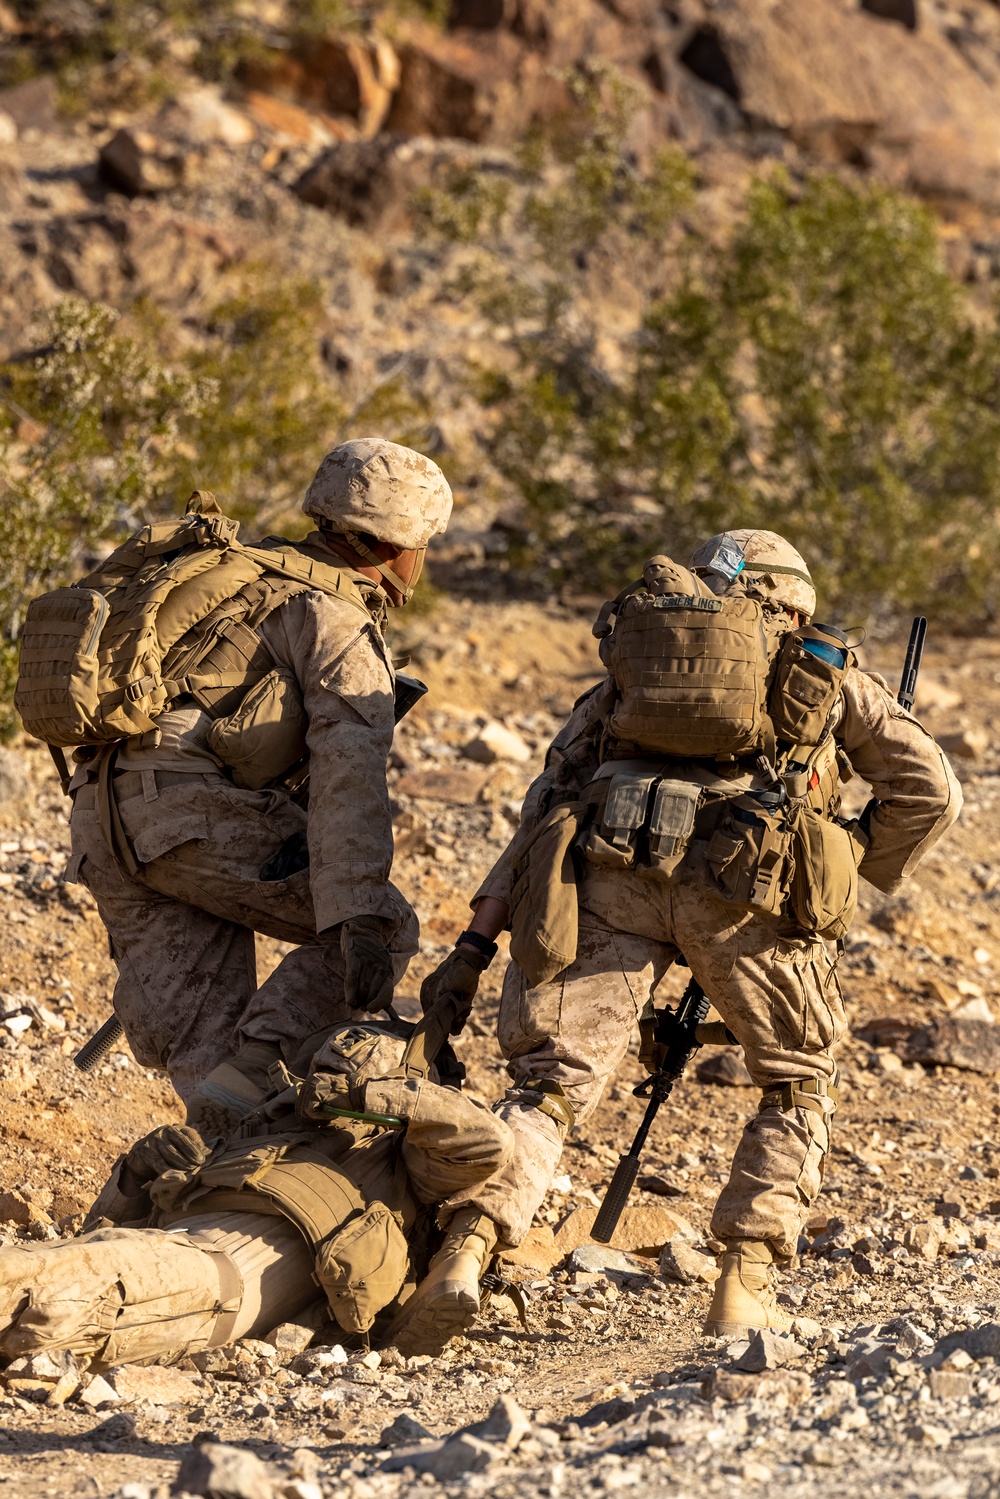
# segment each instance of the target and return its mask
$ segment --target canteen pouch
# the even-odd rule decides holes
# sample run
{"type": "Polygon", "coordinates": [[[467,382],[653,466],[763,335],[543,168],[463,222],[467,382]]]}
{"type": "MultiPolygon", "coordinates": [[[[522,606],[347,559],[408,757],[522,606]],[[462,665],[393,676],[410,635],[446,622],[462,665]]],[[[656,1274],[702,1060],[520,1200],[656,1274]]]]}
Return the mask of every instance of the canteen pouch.
{"type": "Polygon", "coordinates": [[[598,818],[589,829],[583,842],[582,853],[589,863],[604,867],[630,869],[636,867],[640,835],[647,821],[651,794],[657,779],[655,775],[624,772],[611,777],[604,807],[598,818]]]}
{"type": "Polygon", "coordinates": [[[864,851],[862,843],[854,839],[846,827],[822,816],[814,809],[804,805],[796,808],[791,818],[794,864],[790,894],[791,913],[804,931],[828,940],[837,940],[847,933],[856,912],[858,896],[858,864],[864,851]]]}
{"type": "Polygon", "coordinates": [[[855,659],[839,632],[825,625],[807,625],[794,630],[782,640],[768,702],[768,709],[776,738],[797,745],[814,745],[820,742],[840,693],[844,677],[855,659]]]}
{"type": "Polygon", "coordinates": [[[730,800],[707,846],[707,865],[710,879],[718,894],[737,905],[774,914],[781,911],[788,889],[789,866],[791,862],[791,835],[786,809],[774,811],[767,808],[751,792],[730,800]]]}
{"type": "Polygon", "coordinates": [[[583,802],[562,803],[547,814],[516,851],[512,859],[511,930],[510,953],[524,973],[531,988],[548,982],[576,959],[578,937],[578,911],[574,847],[589,806],[583,802]]]}
{"type": "Polygon", "coordinates": [[[367,1333],[378,1313],[396,1297],[405,1282],[409,1263],[409,1252],[406,1239],[395,1216],[384,1203],[376,1201],[318,1248],[316,1256],[316,1275],[338,1324],[347,1332],[367,1333]]]}
{"type": "Polygon", "coordinates": [[[694,831],[696,814],[701,798],[701,787],[690,782],[662,779],[656,787],[648,829],[649,862],[652,869],[665,876],[671,875],[684,858],[694,831]]]}
{"type": "Polygon", "coordinates": [[[245,789],[258,790],[278,780],[307,755],[306,731],[308,723],[297,681],[289,674],[274,669],[249,690],[233,713],[214,721],[208,735],[208,747],[230,770],[234,784],[245,789]]]}

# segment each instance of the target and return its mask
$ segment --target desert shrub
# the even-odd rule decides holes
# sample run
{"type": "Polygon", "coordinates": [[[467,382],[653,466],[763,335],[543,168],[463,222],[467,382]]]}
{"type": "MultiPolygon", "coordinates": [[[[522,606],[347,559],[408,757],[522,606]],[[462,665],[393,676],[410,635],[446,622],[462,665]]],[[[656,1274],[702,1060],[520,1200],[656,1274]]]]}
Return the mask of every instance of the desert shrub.
{"type": "Polygon", "coordinates": [[[690,213],[693,171],[675,150],[637,166],[627,144],[629,101],[619,92],[602,111],[608,76],[577,85],[577,127],[554,142],[535,136],[523,152],[522,174],[487,235],[461,205],[481,203],[490,185],[469,172],[450,186],[456,206],[422,199],[426,230],[470,244],[455,293],[475,297],[505,348],[504,360],[469,374],[492,423],[489,444],[494,463],[525,511],[528,533],[511,559],[515,567],[558,584],[585,575],[590,586],[618,586],[655,549],[684,557],[699,538],[724,528],[754,523],[779,529],[799,546],[815,569],[827,605],[859,614],[921,605],[956,618],[992,613],[996,606],[1000,347],[996,318],[977,315],[940,262],[933,220],[919,204],[889,189],[820,174],[795,185],[778,172],[755,181],[725,242],[690,213]],[[587,275],[626,262],[635,281],[636,308],[632,326],[610,337],[587,275]]]}
{"type": "MultiPolygon", "coordinates": [[[[56,305],[40,332],[41,350],[0,367],[0,498],[5,520],[4,546],[0,552],[0,700],[9,701],[17,640],[25,608],[35,594],[72,578],[145,520],[180,513],[187,495],[196,487],[215,489],[223,506],[259,533],[286,520],[324,451],[344,433],[345,409],[323,373],[315,329],[319,293],[310,285],[257,277],[209,312],[197,343],[174,348],[175,328],[149,310],[137,308],[127,324],[110,308],[69,298],[56,305]]],[[[14,726],[9,710],[0,707],[0,733],[14,726]]]]}

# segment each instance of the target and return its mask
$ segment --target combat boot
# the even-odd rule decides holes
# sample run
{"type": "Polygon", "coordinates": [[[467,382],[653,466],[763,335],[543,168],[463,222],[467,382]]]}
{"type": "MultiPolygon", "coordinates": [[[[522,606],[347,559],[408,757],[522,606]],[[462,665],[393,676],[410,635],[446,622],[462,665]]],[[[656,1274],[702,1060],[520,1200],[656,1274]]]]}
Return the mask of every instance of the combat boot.
{"type": "Polygon", "coordinates": [[[792,1317],[779,1307],[770,1277],[770,1268],[774,1260],[773,1250],[766,1241],[747,1239],[729,1239],[722,1260],[722,1274],[715,1284],[713,1298],[705,1324],[705,1333],[710,1336],[727,1337],[740,1336],[746,1329],[765,1328],[788,1332],[792,1327],[792,1317]]]}
{"type": "Polygon", "coordinates": [[[448,1224],[444,1242],[432,1259],[426,1275],[397,1316],[385,1340],[405,1356],[439,1353],[450,1339],[464,1332],[471,1324],[480,1310],[480,1281],[487,1268],[497,1240],[497,1232],[493,1222],[473,1208],[455,1214],[448,1224]]]}

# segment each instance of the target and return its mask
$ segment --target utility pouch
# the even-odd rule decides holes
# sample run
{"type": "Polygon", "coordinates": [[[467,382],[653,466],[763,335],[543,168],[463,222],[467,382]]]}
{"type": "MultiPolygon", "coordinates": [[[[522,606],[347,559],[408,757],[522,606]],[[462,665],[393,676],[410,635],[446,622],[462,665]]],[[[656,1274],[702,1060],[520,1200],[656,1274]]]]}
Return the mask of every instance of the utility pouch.
{"type": "Polygon", "coordinates": [[[707,846],[707,863],[709,875],[718,894],[735,904],[773,914],[779,913],[788,893],[792,842],[787,812],[783,809],[773,811],[765,807],[755,795],[748,793],[731,799],[707,846]]]}
{"type": "Polygon", "coordinates": [[[844,677],[855,659],[840,631],[831,626],[811,624],[799,628],[785,636],[781,644],[774,676],[768,699],[768,710],[776,738],[798,745],[819,744],[840,692],[844,677]]]}
{"type": "Polygon", "coordinates": [[[349,1332],[367,1332],[377,1314],[395,1298],[405,1281],[409,1262],[407,1242],[395,1216],[384,1203],[376,1201],[318,1248],[316,1256],[316,1277],[326,1295],[330,1308],[340,1327],[349,1332]]]}
{"type": "Polygon", "coordinates": [[[651,794],[657,779],[655,775],[624,772],[614,776],[610,781],[606,800],[601,818],[591,826],[583,843],[582,852],[589,863],[604,867],[628,869],[635,867],[639,850],[639,836],[646,823],[651,794]]]}
{"type": "Polygon", "coordinates": [[[852,923],[856,911],[858,896],[858,864],[864,851],[861,833],[856,840],[846,827],[823,816],[809,806],[798,806],[792,815],[791,824],[794,858],[790,897],[792,915],[805,932],[833,941],[844,936],[852,923]]]}
{"type": "Polygon", "coordinates": [[[585,801],[561,804],[546,815],[512,857],[511,924],[510,956],[520,965],[531,988],[547,983],[576,959],[578,938],[578,909],[574,847],[589,806],[585,801]]]}
{"type": "Polygon", "coordinates": [[[651,868],[663,875],[671,875],[686,854],[695,826],[695,817],[701,798],[701,788],[692,782],[664,779],[656,786],[648,831],[649,860],[651,868]]]}
{"type": "Polygon", "coordinates": [[[297,681],[293,676],[275,669],[252,686],[233,713],[214,721],[208,735],[208,748],[230,769],[234,783],[243,789],[258,790],[276,781],[307,755],[306,731],[308,722],[297,681]]]}

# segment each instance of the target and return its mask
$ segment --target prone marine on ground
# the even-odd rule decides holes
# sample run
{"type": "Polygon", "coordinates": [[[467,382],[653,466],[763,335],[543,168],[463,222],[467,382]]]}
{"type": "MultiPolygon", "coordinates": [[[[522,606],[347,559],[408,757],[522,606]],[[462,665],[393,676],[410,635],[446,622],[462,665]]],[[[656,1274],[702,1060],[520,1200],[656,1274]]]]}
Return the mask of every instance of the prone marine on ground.
{"type": "MultiPolygon", "coordinates": [[[[590,1116],[639,1023],[642,1059],[651,1072],[659,1066],[653,994],[671,964],[685,963],[738,1043],[763,1098],[744,1131],[712,1218],[712,1233],[726,1245],[705,1331],[725,1336],[747,1327],[791,1328],[777,1300],[770,1270],[794,1257],[805,1218],[819,1191],[839,1089],[834,1052],[848,1025],[836,966],[856,907],[858,874],[882,891],[894,892],[959,815],[962,794],[942,750],[879,677],[859,669],[842,631],[813,622],[817,597],[804,558],[784,539],[769,531],[743,530],[713,537],[682,568],[663,555],[649,560],[641,578],[604,607],[594,629],[608,677],[579,700],[526,796],[518,833],[472,900],[475,919],[421,991],[426,1005],[450,990],[471,1005],[479,976],[496,952],[495,937],[510,925],[512,959],[504,978],[498,1033],[514,1085],[497,1108],[515,1138],[511,1161],[464,1200],[470,1227],[463,1264],[485,1264],[496,1245],[515,1246],[523,1239],[552,1179],[567,1130],[590,1116]],[[840,784],[858,774],[874,793],[858,819],[841,821],[840,784]]],[[[457,1324],[476,1315],[475,1276],[461,1289],[452,1281],[439,1309],[457,1324]]],[[[424,1315],[433,1315],[434,1284],[424,1290],[424,1315]]]]}
{"type": "Polygon", "coordinates": [[[188,1120],[207,1134],[223,1133],[258,1095],[271,1063],[298,1051],[308,1036],[357,1010],[383,1007],[417,946],[417,918],[389,877],[393,846],[385,768],[401,694],[383,632],[387,609],[407,602],[419,576],[428,541],[447,526],[452,491],[436,463],[382,438],[343,443],[325,457],[302,506],[319,527],[299,543],[272,537],[245,547],[211,495],[196,491],[182,520],[144,527],[83,581],[35,600],[25,620],[16,702],[26,728],[55,747],[77,746],[67,787],[73,798],[71,877],[84,881],[97,901],[119,972],[113,1005],[138,1062],[165,1068],[188,1107],[188,1120]],[[255,931],[297,945],[259,988],[256,980],[255,931]]]}
{"type": "Polygon", "coordinates": [[[397,1021],[365,1019],[335,1026],[308,1044],[291,1067],[273,1063],[270,1090],[230,1139],[209,1145],[189,1126],[165,1125],[138,1142],[116,1164],[79,1238],[54,1244],[0,1248],[0,1353],[8,1358],[65,1348],[105,1366],[130,1362],[168,1362],[297,1320],[317,1327],[325,1312],[348,1334],[376,1333],[405,1353],[439,1350],[447,1339],[397,1309],[406,1288],[419,1279],[436,1244],[430,1273],[439,1286],[447,1281],[454,1256],[451,1202],[506,1165],[513,1147],[509,1128],[497,1115],[440,1082],[432,1061],[455,1018],[455,1004],[444,1001],[415,1029],[397,1021]]]}

